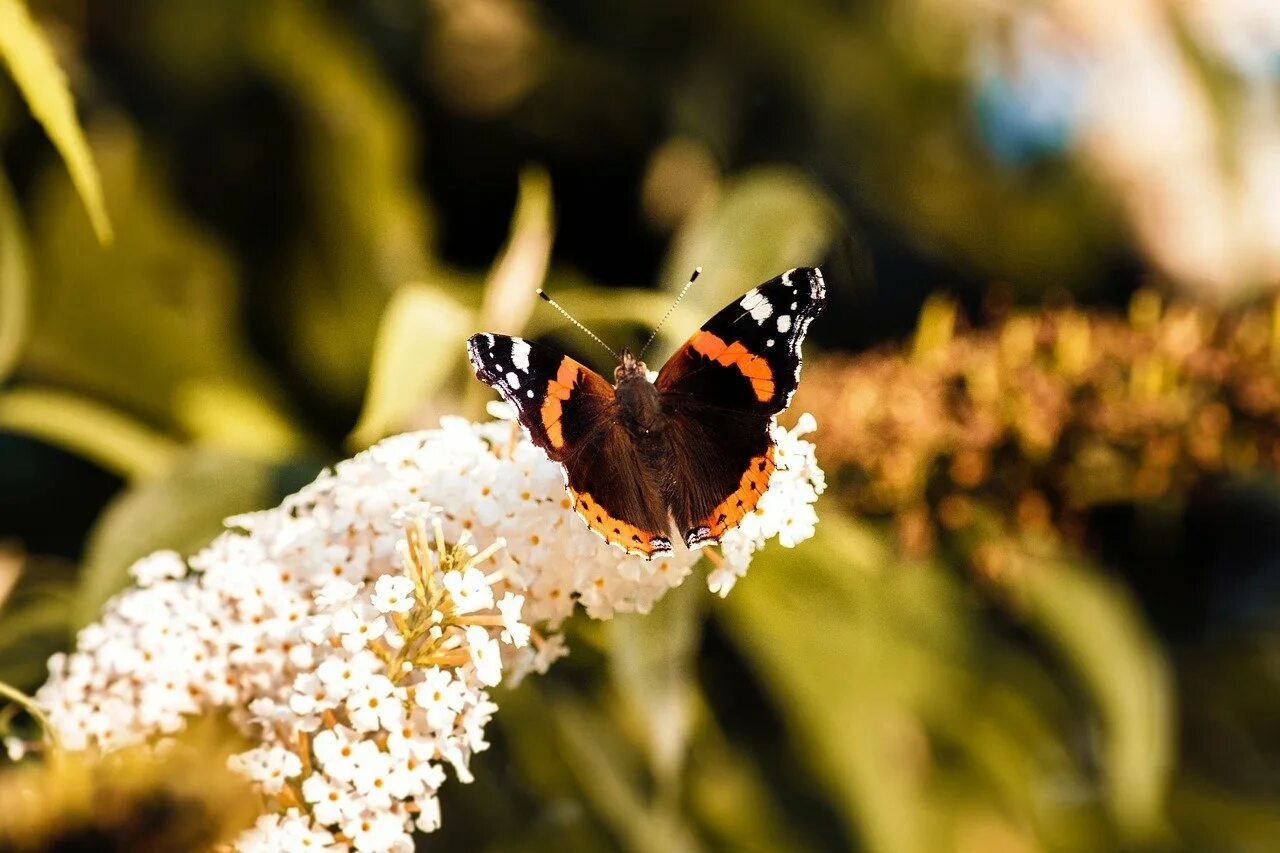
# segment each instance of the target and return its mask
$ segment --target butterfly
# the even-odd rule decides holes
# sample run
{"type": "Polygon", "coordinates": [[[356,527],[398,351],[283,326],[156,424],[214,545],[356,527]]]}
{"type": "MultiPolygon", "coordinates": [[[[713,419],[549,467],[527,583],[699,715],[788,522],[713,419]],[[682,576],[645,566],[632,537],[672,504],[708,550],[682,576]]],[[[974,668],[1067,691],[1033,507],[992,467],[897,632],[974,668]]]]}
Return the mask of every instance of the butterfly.
{"type": "Polygon", "coordinates": [[[797,267],[755,288],[714,315],[669,358],[652,382],[646,364],[624,349],[610,385],[602,376],[556,349],[516,337],[484,333],[469,338],[467,354],[478,378],[495,389],[512,407],[533,442],[561,466],[575,511],[606,541],[646,560],[671,555],[673,527],[691,550],[717,542],[755,509],[776,467],[770,428],[777,415],[787,407],[799,381],[802,343],[810,323],[825,307],[825,286],[819,269],[797,267]]]}

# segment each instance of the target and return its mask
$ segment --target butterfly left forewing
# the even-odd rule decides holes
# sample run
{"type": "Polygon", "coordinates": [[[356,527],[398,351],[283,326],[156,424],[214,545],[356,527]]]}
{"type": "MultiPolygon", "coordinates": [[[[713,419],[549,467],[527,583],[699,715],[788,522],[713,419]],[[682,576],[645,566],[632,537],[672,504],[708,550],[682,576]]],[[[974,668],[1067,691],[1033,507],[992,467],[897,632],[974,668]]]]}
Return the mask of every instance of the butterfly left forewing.
{"type": "Polygon", "coordinates": [[[617,404],[613,388],[596,373],[570,357],[539,344],[503,335],[477,334],[468,341],[468,355],[478,378],[493,387],[514,409],[533,442],[562,467],[573,507],[593,531],[627,552],[651,558],[671,553],[667,516],[660,491],[647,474],[628,435],[617,419],[617,404]]]}
{"type": "Polygon", "coordinates": [[[718,312],[672,356],[660,371],[657,383],[667,420],[675,474],[668,482],[668,497],[674,517],[691,548],[717,541],[757,506],[775,467],[769,429],[774,417],[786,407],[799,382],[802,343],[809,324],[825,307],[825,287],[819,270],[799,267],[753,289],[718,312]]]}
{"type": "Polygon", "coordinates": [[[532,440],[555,461],[562,461],[570,451],[565,429],[589,431],[601,417],[605,417],[612,400],[612,389],[598,374],[566,355],[548,347],[519,338],[495,334],[476,334],[468,342],[468,355],[477,377],[495,389],[515,410],[519,421],[528,431],[532,440]]]}

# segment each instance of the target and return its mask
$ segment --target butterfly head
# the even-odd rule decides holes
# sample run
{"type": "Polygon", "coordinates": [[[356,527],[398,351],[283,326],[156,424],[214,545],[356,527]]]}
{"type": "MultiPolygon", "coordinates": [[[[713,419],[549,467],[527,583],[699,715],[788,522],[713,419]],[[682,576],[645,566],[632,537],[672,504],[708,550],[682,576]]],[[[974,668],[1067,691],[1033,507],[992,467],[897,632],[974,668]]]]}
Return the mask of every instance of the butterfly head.
{"type": "Polygon", "coordinates": [[[644,362],[636,359],[629,348],[624,348],[622,353],[621,362],[615,369],[614,373],[615,385],[620,384],[627,380],[639,379],[647,382],[647,368],[644,362]]]}

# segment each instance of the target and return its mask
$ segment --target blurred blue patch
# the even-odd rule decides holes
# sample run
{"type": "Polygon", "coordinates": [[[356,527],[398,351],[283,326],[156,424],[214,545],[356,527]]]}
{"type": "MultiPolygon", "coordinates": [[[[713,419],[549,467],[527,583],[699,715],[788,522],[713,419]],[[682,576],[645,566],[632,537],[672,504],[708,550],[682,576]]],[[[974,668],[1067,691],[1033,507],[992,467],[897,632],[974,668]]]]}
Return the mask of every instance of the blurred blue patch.
{"type": "Polygon", "coordinates": [[[1062,155],[1074,141],[1079,124],[1087,71],[1082,58],[1046,41],[1042,32],[1032,25],[1016,29],[1010,44],[999,50],[989,48],[980,52],[972,89],[972,107],[980,138],[993,157],[1005,165],[1018,166],[1062,155]]]}

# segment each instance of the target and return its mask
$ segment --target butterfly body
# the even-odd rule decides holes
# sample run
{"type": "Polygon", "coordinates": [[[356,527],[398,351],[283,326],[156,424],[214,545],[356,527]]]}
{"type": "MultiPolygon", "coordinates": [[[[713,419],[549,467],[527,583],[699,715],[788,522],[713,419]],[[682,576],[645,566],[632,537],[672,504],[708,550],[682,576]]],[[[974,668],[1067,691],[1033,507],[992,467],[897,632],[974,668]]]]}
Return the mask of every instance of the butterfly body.
{"type": "Polygon", "coordinates": [[[774,471],[772,423],[789,402],[799,380],[800,348],[807,326],[825,305],[825,289],[818,269],[794,269],[754,289],[716,314],[669,359],[653,382],[644,363],[625,350],[612,383],[570,357],[540,344],[502,335],[475,334],[467,347],[478,378],[495,388],[513,407],[532,440],[562,467],[574,508],[594,531],[623,550],[651,559],[672,553],[672,527],[690,549],[716,542],[754,510],[774,471]]]}
{"type": "Polygon", "coordinates": [[[656,386],[649,380],[645,363],[635,359],[629,350],[624,349],[621,363],[615,370],[615,382],[614,389],[619,408],[619,414],[623,424],[637,441],[644,441],[661,434],[665,419],[662,409],[661,396],[656,386]]]}

